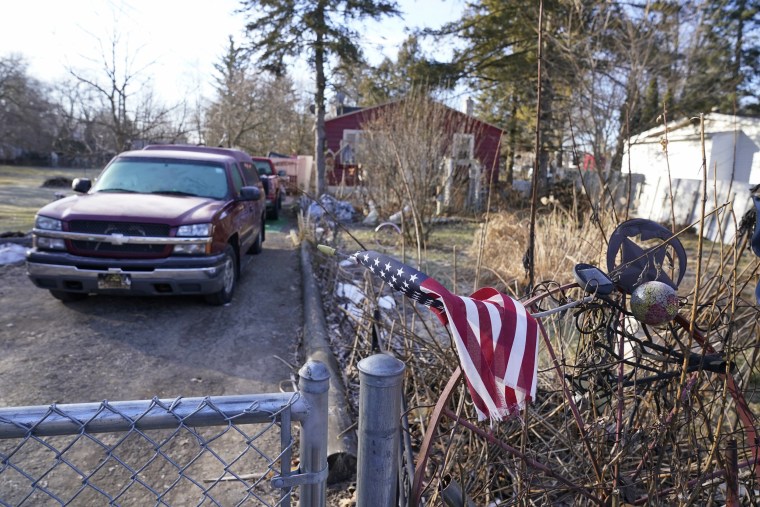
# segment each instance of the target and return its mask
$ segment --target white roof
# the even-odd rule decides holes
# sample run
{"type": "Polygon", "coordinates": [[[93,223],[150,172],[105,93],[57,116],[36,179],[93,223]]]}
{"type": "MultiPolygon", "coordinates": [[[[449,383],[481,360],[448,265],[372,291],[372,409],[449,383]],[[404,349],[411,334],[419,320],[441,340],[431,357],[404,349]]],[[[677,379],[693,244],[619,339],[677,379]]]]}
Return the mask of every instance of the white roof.
{"type": "MultiPolygon", "coordinates": [[[[704,116],[705,126],[705,136],[708,138],[715,134],[721,133],[742,131],[750,138],[760,145],[760,118],[746,117],[716,113],[709,113],[704,116]]],[[[667,124],[668,141],[690,139],[699,139],[701,135],[699,116],[690,118],[684,118],[667,124]]],[[[631,137],[629,143],[634,144],[659,142],[665,135],[665,125],[658,126],[631,137]]]]}

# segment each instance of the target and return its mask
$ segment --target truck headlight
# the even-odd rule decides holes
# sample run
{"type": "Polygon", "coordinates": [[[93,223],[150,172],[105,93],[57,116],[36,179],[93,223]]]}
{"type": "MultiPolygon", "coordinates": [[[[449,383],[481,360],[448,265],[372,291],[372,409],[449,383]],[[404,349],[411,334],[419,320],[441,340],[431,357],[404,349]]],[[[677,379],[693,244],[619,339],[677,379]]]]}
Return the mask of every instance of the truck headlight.
{"type": "Polygon", "coordinates": [[[35,242],[35,246],[39,249],[52,250],[65,250],[65,242],[63,239],[38,236],[34,238],[35,242]]]}
{"type": "Polygon", "coordinates": [[[207,248],[208,244],[191,244],[175,245],[173,249],[173,254],[196,255],[203,255],[208,253],[207,248]]]}
{"type": "Polygon", "coordinates": [[[46,230],[58,231],[62,231],[62,224],[61,220],[51,218],[39,215],[37,215],[35,219],[35,228],[46,230]]]}
{"type": "Polygon", "coordinates": [[[177,232],[177,236],[188,237],[204,237],[211,236],[213,227],[211,223],[206,223],[202,224],[183,225],[179,227],[177,232]]]}

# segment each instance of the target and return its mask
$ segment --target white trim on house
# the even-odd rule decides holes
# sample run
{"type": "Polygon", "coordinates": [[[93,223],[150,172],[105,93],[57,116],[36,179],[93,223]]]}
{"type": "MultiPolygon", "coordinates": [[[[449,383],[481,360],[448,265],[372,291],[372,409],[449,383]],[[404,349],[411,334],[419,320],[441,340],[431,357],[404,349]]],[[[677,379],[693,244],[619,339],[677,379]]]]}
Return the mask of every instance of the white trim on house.
{"type": "Polygon", "coordinates": [[[362,138],[364,131],[356,129],[344,129],[342,133],[342,138],[340,142],[340,147],[337,153],[340,153],[341,164],[356,164],[357,155],[360,151],[362,138]]]}
{"type": "Polygon", "coordinates": [[[452,150],[451,155],[453,159],[464,162],[468,162],[474,158],[474,146],[475,138],[474,134],[468,133],[454,133],[452,140],[452,150]]]}

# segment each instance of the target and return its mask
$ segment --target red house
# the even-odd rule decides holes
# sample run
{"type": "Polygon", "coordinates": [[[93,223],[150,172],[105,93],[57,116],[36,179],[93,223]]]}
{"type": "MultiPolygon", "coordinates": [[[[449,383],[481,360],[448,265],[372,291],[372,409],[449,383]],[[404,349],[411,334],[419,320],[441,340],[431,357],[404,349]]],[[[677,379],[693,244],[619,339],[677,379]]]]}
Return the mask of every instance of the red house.
{"type": "MultiPolygon", "coordinates": [[[[357,176],[356,149],[363,130],[363,126],[379,116],[399,106],[402,101],[395,101],[368,108],[338,106],[337,115],[325,120],[326,147],[327,153],[327,176],[329,185],[337,185],[342,181],[347,185],[355,185],[357,176]]],[[[445,110],[444,122],[447,136],[450,136],[450,153],[446,155],[456,160],[458,164],[466,160],[477,160],[483,171],[487,173],[487,180],[492,182],[498,180],[500,140],[504,130],[469,115],[443,105],[437,104],[445,110]]]]}

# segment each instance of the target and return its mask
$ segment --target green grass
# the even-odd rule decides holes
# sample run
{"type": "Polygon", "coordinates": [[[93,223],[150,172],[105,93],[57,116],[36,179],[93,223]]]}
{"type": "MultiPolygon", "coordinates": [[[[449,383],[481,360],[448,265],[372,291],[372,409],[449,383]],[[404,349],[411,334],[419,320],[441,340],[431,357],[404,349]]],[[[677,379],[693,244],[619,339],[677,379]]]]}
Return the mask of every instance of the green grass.
{"type": "MultiPolygon", "coordinates": [[[[433,225],[428,240],[428,251],[439,252],[445,251],[450,252],[455,245],[458,251],[462,251],[472,245],[474,236],[479,229],[481,223],[474,221],[452,221],[447,223],[442,223],[433,225]]],[[[375,241],[376,236],[374,231],[375,227],[353,224],[350,228],[351,233],[369,249],[379,249],[375,241]]],[[[346,234],[343,234],[344,240],[353,244],[349,248],[354,248],[358,246],[354,242],[350,241],[350,237],[346,234]]],[[[407,256],[412,253],[409,246],[407,246],[407,256]]],[[[397,251],[400,252],[400,246],[397,251]]]]}
{"type": "Polygon", "coordinates": [[[46,180],[57,176],[61,176],[71,179],[78,177],[87,177],[94,178],[98,171],[92,169],[46,168],[11,166],[0,165],[0,233],[9,232],[19,232],[26,233],[32,229],[36,212],[44,205],[54,200],[56,193],[63,193],[69,196],[72,192],[70,188],[42,188],[43,184],[46,180]]]}
{"type": "MultiPolygon", "coordinates": [[[[427,243],[427,248],[422,253],[422,264],[417,264],[417,248],[409,243],[404,250],[400,241],[395,245],[391,244],[393,236],[381,237],[379,244],[373,227],[352,224],[350,231],[367,249],[380,251],[399,260],[405,258],[407,263],[420,269],[450,288],[457,286],[457,290],[469,293],[473,287],[472,281],[474,277],[475,259],[471,258],[470,252],[473,241],[480,229],[480,223],[473,221],[453,221],[433,225],[427,243]],[[456,270],[454,258],[456,252],[456,270]]],[[[345,232],[341,232],[341,248],[349,253],[360,247],[345,232]]]]}

